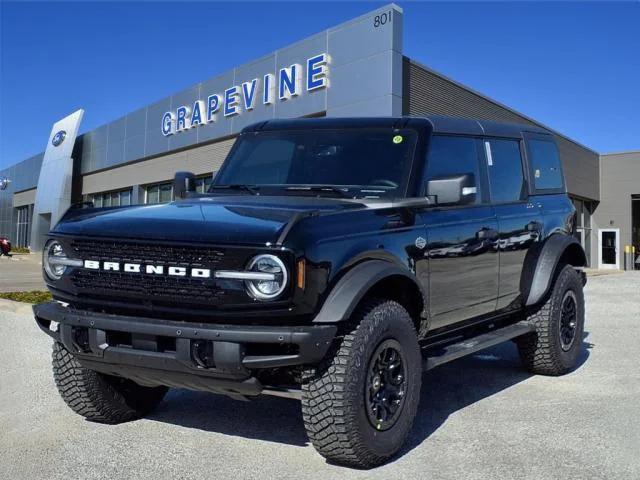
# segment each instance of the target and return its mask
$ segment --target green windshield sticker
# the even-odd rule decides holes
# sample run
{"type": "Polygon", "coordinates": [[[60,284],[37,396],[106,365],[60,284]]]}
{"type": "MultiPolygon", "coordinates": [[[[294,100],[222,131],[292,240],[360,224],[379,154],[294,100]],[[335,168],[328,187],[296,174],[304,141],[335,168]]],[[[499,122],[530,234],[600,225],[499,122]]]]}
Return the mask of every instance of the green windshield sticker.
{"type": "Polygon", "coordinates": [[[393,142],[394,144],[398,144],[402,142],[403,141],[403,137],[401,135],[397,135],[393,137],[393,142]]]}

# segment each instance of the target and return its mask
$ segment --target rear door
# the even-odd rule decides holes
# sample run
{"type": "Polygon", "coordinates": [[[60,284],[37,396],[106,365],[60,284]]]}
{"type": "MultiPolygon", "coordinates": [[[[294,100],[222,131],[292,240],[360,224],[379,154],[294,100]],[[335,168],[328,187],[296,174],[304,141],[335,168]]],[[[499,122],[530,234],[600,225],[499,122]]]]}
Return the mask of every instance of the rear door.
{"type": "Polygon", "coordinates": [[[476,196],[474,204],[454,206],[438,206],[425,210],[422,214],[427,234],[427,253],[429,260],[429,296],[431,328],[438,328],[494,311],[498,289],[498,257],[495,247],[498,226],[492,206],[488,202],[486,174],[482,165],[481,140],[475,137],[444,135],[435,135],[431,138],[423,182],[424,186],[429,179],[451,175],[472,174],[476,180],[476,196]]]}
{"type": "Polygon", "coordinates": [[[549,235],[555,232],[561,232],[567,234],[575,234],[567,227],[573,224],[572,218],[575,213],[575,208],[566,194],[566,189],[559,151],[552,135],[526,132],[524,136],[527,148],[526,152],[529,165],[529,172],[531,197],[536,204],[541,206],[545,234],[549,235]]]}
{"type": "Polygon", "coordinates": [[[517,305],[520,299],[520,283],[525,257],[532,246],[541,239],[543,225],[541,204],[529,197],[522,150],[522,141],[517,139],[503,138],[484,138],[483,149],[488,175],[491,201],[497,218],[499,233],[497,248],[499,255],[499,280],[497,309],[502,309],[517,305]]]}

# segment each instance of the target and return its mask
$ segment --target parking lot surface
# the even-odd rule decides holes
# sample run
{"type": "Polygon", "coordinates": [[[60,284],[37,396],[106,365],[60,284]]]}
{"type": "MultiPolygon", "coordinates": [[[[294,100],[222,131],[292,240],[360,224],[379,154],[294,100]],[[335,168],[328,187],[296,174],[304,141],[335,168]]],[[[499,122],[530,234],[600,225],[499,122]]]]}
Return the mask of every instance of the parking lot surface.
{"type": "Polygon", "coordinates": [[[4,256],[0,257],[0,292],[9,292],[35,290],[43,290],[46,288],[42,276],[41,255],[37,254],[29,255],[15,255],[11,257],[4,256]]]}
{"type": "Polygon", "coordinates": [[[307,442],[297,401],[267,397],[248,402],[239,402],[215,395],[180,390],[171,392],[155,413],[143,420],[116,426],[89,423],[69,410],[57,394],[50,371],[50,339],[37,329],[26,307],[0,305],[0,479],[111,479],[122,478],[333,479],[576,479],[640,479],[640,325],[640,273],[629,273],[592,278],[587,287],[587,319],[584,354],[579,368],[563,378],[532,377],[521,369],[515,346],[509,343],[452,363],[424,374],[420,410],[408,443],[399,457],[389,464],[367,472],[328,465],[307,442]]]}

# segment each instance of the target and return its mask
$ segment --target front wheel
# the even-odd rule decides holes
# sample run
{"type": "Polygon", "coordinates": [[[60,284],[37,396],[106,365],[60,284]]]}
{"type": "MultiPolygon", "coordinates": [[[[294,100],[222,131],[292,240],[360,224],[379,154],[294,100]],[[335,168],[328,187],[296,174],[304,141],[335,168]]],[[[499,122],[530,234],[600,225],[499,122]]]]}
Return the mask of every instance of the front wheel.
{"type": "Polygon", "coordinates": [[[529,315],[528,320],[534,324],[536,331],[517,340],[520,355],[524,365],[532,373],[555,376],[561,375],[566,373],[577,365],[582,348],[585,316],[583,286],[582,280],[574,268],[569,265],[560,266],[551,290],[544,303],[529,315]]]}
{"type": "Polygon", "coordinates": [[[380,465],[396,454],[405,442],[413,423],[420,397],[422,364],[421,355],[413,322],[407,311],[397,302],[386,300],[375,300],[366,304],[354,317],[352,327],[320,365],[305,372],[302,389],[302,410],[305,427],[309,438],[319,453],[332,462],[358,468],[370,468],[380,465]]]}

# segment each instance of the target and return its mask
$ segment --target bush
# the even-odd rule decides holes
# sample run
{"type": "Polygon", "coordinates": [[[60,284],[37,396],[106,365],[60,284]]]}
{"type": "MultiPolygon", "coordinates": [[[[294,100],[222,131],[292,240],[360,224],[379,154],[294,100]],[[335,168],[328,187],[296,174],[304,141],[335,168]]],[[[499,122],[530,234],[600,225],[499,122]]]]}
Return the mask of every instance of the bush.
{"type": "Polygon", "coordinates": [[[0,298],[21,302],[34,304],[46,302],[52,300],[51,292],[47,291],[36,291],[14,292],[0,293],[0,298]]]}
{"type": "Polygon", "coordinates": [[[30,250],[28,248],[24,247],[12,247],[12,249],[10,253],[21,254],[29,254],[30,252],[30,250]]]}

